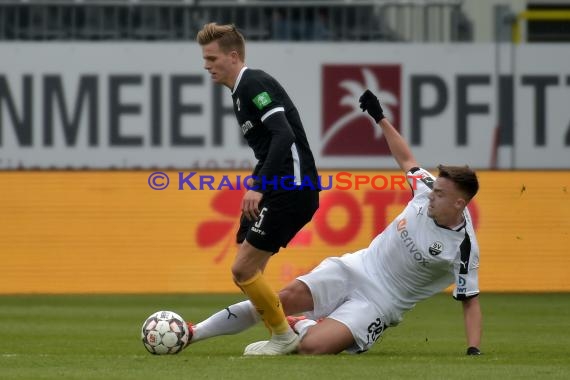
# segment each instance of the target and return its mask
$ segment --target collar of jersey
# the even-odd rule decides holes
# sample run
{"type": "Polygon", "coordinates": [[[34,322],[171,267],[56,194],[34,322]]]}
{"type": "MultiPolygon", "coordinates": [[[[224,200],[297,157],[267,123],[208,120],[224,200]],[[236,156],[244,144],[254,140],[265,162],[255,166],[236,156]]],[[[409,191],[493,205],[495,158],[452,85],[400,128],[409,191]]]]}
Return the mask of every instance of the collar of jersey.
{"type": "Polygon", "coordinates": [[[246,66],[244,66],[240,71],[237,77],[236,82],[233,89],[232,90],[232,95],[233,95],[237,88],[241,80],[243,73],[249,68],[246,66]]]}
{"type": "Polygon", "coordinates": [[[435,219],[432,219],[436,226],[442,228],[452,231],[458,232],[462,229],[466,227],[466,219],[464,215],[464,220],[462,224],[457,229],[453,229],[446,226],[441,225],[436,222],[435,219]]]}

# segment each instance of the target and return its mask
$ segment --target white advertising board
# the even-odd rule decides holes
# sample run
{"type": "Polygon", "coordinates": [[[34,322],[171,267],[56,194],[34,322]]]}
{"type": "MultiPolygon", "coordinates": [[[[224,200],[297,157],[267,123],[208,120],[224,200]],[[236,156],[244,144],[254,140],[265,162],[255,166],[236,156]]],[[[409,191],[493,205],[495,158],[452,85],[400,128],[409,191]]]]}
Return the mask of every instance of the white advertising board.
{"type": "MultiPolygon", "coordinates": [[[[265,70],[280,81],[298,107],[318,165],[322,169],[353,168],[395,168],[395,163],[378,128],[358,109],[358,97],[367,87],[378,94],[390,118],[409,142],[419,162],[426,167],[435,167],[440,163],[469,165],[475,168],[488,168],[496,163],[498,168],[570,168],[570,50],[561,45],[520,45],[513,50],[507,45],[498,47],[491,44],[420,45],[412,44],[312,44],[250,43],[247,47],[247,66],[265,70]]],[[[0,169],[91,168],[95,169],[126,168],[242,169],[254,166],[255,160],[251,151],[245,144],[233,113],[229,89],[213,84],[204,68],[200,48],[190,43],[4,43],[0,47],[0,169]]]]}

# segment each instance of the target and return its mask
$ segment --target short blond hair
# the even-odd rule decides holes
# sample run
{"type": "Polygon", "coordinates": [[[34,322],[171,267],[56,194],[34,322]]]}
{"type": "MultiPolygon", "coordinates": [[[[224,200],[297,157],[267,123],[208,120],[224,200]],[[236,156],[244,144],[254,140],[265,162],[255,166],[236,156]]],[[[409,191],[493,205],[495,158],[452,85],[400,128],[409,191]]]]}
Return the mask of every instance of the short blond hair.
{"type": "Polygon", "coordinates": [[[219,25],[214,22],[204,25],[203,27],[197,34],[196,40],[201,46],[206,45],[212,42],[217,41],[221,50],[226,54],[234,50],[235,50],[242,61],[245,61],[245,40],[243,36],[233,24],[219,25]]]}

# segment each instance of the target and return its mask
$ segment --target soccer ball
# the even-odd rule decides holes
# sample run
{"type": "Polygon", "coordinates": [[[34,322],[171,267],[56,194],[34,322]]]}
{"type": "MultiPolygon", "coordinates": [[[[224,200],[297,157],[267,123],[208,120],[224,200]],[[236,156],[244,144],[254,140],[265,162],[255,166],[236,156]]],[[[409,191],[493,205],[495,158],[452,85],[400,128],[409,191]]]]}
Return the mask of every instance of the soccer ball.
{"type": "Polygon", "coordinates": [[[159,311],[154,313],[146,319],[142,326],[141,337],[143,343],[146,349],[152,354],[160,355],[167,354],[175,354],[181,351],[190,338],[190,333],[187,325],[181,316],[171,311],[159,311]]]}

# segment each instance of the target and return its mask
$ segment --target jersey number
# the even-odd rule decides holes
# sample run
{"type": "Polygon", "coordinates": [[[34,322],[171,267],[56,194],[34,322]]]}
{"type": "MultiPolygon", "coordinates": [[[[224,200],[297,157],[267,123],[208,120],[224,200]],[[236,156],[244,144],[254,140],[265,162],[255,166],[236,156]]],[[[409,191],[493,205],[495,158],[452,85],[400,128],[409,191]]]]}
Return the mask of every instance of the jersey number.
{"type": "Polygon", "coordinates": [[[258,220],[254,225],[256,228],[260,228],[262,224],[263,219],[265,215],[265,212],[269,210],[265,207],[263,207],[259,215],[259,219],[258,220]]]}

